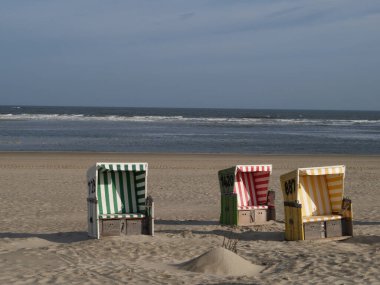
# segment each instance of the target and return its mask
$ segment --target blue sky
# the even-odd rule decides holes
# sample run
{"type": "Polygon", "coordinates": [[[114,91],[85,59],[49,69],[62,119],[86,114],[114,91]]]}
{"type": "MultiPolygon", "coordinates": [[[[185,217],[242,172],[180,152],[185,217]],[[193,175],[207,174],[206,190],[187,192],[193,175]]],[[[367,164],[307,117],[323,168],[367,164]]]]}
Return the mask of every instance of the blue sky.
{"type": "Polygon", "coordinates": [[[57,105],[183,107],[344,109],[380,110],[380,1],[358,0],[280,1],[241,1],[235,0],[193,1],[115,1],[78,0],[53,1],[12,1],[3,0],[0,4],[0,105],[57,105]]]}

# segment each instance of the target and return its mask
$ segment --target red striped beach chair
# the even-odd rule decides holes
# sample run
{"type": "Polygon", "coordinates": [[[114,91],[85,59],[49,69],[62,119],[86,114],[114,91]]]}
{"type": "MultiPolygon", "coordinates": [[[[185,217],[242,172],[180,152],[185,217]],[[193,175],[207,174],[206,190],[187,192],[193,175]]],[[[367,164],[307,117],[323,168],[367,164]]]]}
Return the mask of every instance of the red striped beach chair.
{"type": "Polygon", "coordinates": [[[352,221],[353,214],[352,209],[351,200],[347,198],[343,198],[344,190],[345,166],[340,165],[336,166],[305,168],[300,168],[289,173],[285,174],[280,177],[282,190],[284,199],[285,223],[285,236],[286,240],[304,240],[326,238],[353,236],[352,221]]]}
{"type": "Polygon", "coordinates": [[[147,196],[147,185],[148,163],[97,163],[87,171],[88,187],[88,234],[92,237],[99,238],[105,236],[114,236],[136,234],[154,234],[154,204],[152,198],[147,196]]]}
{"type": "Polygon", "coordinates": [[[226,225],[257,225],[265,223],[269,220],[275,220],[275,208],[274,204],[275,196],[275,191],[268,191],[268,185],[272,169],[272,165],[238,165],[231,168],[225,169],[218,172],[221,195],[221,208],[220,223],[226,225]]]}

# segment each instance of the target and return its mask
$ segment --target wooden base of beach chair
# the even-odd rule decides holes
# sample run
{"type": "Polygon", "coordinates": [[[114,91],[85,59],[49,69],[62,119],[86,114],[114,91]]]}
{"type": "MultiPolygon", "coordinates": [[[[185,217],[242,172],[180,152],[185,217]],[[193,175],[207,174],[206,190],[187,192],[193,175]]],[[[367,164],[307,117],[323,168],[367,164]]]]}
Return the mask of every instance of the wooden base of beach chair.
{"type": "Polygon", "coordinates": [[[150,234],[149,229],[149,225],[147,219],[104,219],[100,221],[100,237],[112,236],[131,235],[150,234]]]}
{"type": "Polygon", "coordinates": [[[266,209],[258,209],[254,210],[239,210],[238,213],[238,225],[244,226],[265,224],[267,222],[267,218],[268,214],[266,209]]]}
{"type": "Polygon", "coordinates": [[[123,229],[124,225],[121,220],[117,219],[110,219],[108,220],[102,220],[100,224],[100,232],[101,236],[119,236],[121,233],[123,229]]]}
{"type": "Polygon", "coordinates": [[[222,207],[220,219],[220,223],[224,225],[233,225],[244,226],[259,225],[264,224],[269,220],[274,220],[276,213],[274,207],[269,207],[266,205],[261,205],[254,208],[256,209],[242,209],[238,209],[237,204],[237,198],[236,194],[234,195],[222,195],[221,198],[222,207]]]}
{"type": "MultiPolygon", "coordinates": [[[[143,223],[142,220],[143,219],[133,219],[131,220],[126,220],[126,227],[125,234],[128,235],[135,235],[144,234],[144,228],[146,227],[142,226],[146,224],[147,223],[143,223]]],[[[145,222],[145,219],[144,220],[145,222]]]]}
{"type": "Polygon", "coordinates": [[[330,221],[327,221],[325,222],[326,238],[342,236],[343,235],[342,228],[342,220],[334,220],[330,221]]]}
{"type": "Polygon", "coordinates": [[[304,223],[304,239],[307,240],[333,238],[352,236],[352,222],[348,219],[342,218],[344,219],[336,220],[325,221],[315,222],[310,222],[304,223]]]}
{"type": "Polygon", "coordinates": [[[305,240],[309,240],[325,238],[326,237],[325,228],[325,223],[323,222],[309,222],[304,224],[304,234],[305,240]]]}

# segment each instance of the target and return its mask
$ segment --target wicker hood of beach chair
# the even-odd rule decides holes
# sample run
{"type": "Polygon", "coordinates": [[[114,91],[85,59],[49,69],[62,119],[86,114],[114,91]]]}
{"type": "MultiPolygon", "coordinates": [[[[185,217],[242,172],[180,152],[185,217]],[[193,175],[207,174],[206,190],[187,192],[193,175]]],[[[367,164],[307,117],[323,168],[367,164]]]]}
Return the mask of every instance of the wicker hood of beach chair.
{"type": "Polygon", "coordinates": [[[299,168],[291,172],[282,175],[280,179],[284,200],[285,222],[285,240],[303,240],[327,238],[336,238],[350,236],[353,234],[352,223],[353,214],[351,200],[343,197],[344,191],[345,165],[334,166],[299,168]]]}
{"type": "Polygon", "coordinates": [[[115,236],[137,234],[154,234],[154,206],[153,199],[147,196],[147,187],[148,163],[105,163],[101,162],[96,164],[88,170],[87,174],[88,190],[88,196],[87,200],[88,210],[88,235],[95,238],[99,238],[105,236],[115,236]]]}

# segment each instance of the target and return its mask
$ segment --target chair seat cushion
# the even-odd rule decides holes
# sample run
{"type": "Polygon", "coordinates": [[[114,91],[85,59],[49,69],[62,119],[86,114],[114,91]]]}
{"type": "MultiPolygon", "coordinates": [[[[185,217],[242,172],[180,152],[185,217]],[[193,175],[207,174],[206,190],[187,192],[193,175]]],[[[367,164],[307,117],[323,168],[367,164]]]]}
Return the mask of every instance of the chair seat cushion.
{"type": "Polygon", "coordinates": [[[268,209],[268,206],[266,205],[260,205],[256,206],[238,206],[238,210],[249,210],[264,209],[268,209]]]}
{"type": "Polygon", "coordinates": [[[334,220],[338,220],[342,219],[342,216],[338,215],[324,215],[322,216],[315,216],[303,217],[303,223],[312,222],[325,221],[334,220]]]}
{"type": "Polygon", "coordinates": [[[121,218],[145,218],[145,214],[139,213],[128,213],[124,214],[120,213],[118,214],[105,214],[99,215],[99,218],[102,219],[121,218]]]}

